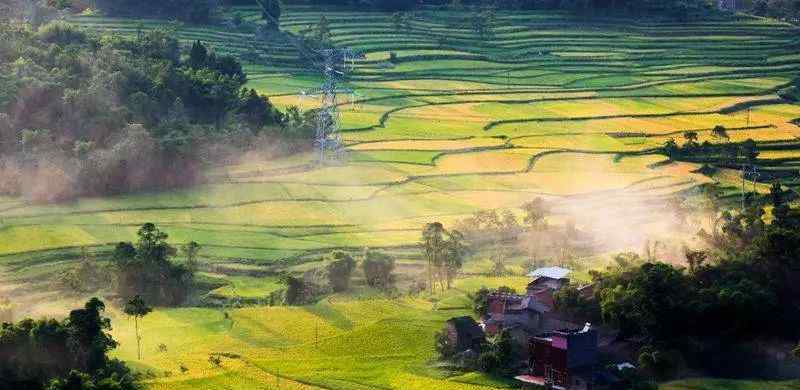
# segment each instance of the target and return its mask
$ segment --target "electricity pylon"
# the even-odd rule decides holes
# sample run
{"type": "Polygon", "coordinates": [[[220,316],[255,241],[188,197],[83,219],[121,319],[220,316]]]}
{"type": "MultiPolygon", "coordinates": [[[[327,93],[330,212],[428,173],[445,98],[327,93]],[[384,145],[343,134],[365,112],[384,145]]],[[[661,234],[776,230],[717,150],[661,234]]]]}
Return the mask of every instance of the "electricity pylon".
{"type": "MultiPolygon", "coordinates": [[[[338,130],[340,117],[338,108],[337,95],[344,94],[356,95],[354,91],[348,88],[344,88],[339,85],[349,69],[354,63],[356,59],[365,59],[364,54],[357,52],[350,48],[326,48],[318,49],[309,46],[303,37],[280,31],[276,34],[296,47],[302,59],[308,62],[309,66],[324,77],[322,85],[318,89],[300,91],[298,95],[298,101],[301,106],[305,97],[318,97],[321,101],[320,107],[316,109],[316,131],[314,145],[317,151],[316,162],[320,164],[343,163],[345,151],[341,141],[341,136],[338,130]]],[[[267,12],[263,13],[275,26],[279,25],[277,21],[267,12]]],[[[261,38],[275,40],[275,34],[263,34],[261,38]]],[[[264,7],[268,0],[257,0],[264,7]]]]}
{"type": "Polygon", "coordinates": [[[317,164],[339,164],[344,161],[345,153],[339,130],[340,113],[338,107],[337,97],[341,94],[347,94],[351,96],[350,103],[355,105],[354,100],[357,93],[349,88],[340,87],[340,83],[354,59],[365,58],[349,48],[329,48],[316,50],[304,54],[309,58],[313,65],[320,70],[324,77],[323,85],[316,90],[308,91],[301,91],[300,96],[318,96],[320,100],[320,106],[316,111],[317,115],[316,124],[315,147],[317,151],[317,164]]]}

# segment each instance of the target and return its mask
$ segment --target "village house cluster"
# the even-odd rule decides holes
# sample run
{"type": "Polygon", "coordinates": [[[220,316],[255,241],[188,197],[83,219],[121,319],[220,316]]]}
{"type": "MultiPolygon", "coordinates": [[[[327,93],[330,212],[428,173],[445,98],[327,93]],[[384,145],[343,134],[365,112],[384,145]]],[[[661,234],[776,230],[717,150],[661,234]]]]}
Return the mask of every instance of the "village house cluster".
{"type": "MultiPolygon", "coordinates": [[[[569,283],[570,270],[559,267],[548,267],[535,270],[528,274],[532,279],[524,294],[492,293],[488,296],[488,312],[479,322],[468,316],[453,318],[447,322],[447,335],[457,350],[462,352],[479,351],[486,338],[505,332],[511,337],[514,355],[519,363],[519,375],[514,377],[524,385],[545,386],[552,389],[589,390],[603,389],[615,379],[598,367],[598,331],[589,323],[579,324],[561,316],[554,308],[554,293],[569,283]]],[[[579,292],[587,297],[593,294],[591,285],[580,287],[579,292]]]]}

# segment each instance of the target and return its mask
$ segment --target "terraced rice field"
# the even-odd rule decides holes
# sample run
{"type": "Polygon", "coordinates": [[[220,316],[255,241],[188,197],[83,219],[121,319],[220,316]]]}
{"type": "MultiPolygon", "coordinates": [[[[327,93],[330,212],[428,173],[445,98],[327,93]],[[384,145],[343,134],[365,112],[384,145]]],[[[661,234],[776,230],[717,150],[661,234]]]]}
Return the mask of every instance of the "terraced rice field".
{"type": "MultiPolygon", "coordinates": [[[[800,59],[795,54],[800,45],[793,27],[750,17],[685,25],[609,20],[583,21],[561,13],[500,13],[492,37],[481,38],[460,23],[458,13],[426,10],[397,30],[387,14],[288,6],[281,27],[294,33],[316,23],[324,12],[329,21],[334,44],[364,51],[366,59],[355,62],[346,84],[358,94],[341,98],[342,132],[351,152],[347,166],[308,167],[311,156],[302,155],[279,161],[218,168],[208,185],[167,193],[84,200],[68,205],[30,206],[11,199],[1,207],[4,231],[0,236],[0,255],[75,245],[103,245],[130,236],[137,224],[154,221],[171,233],[176,242],[192,238],[204,244],[211,261],[268,263],[334,247],[399,246],[412,244],[421,223],[439,218],[456,218],[482,208],[514,207],[537,194],[557,199],[628,188],[654,179],[662,182],[652,196],[664,196],[664,186],[673,186],[676,192],[712,179],[691,172],[691,166],[655,168],[663,158],[652,150],[688,130],[697,131],[700,141],[723,142],[712,135],[711,128],[724,124],[732,141],[794,141],[800,128],[788,122],[800,116],[800,106],[777,102],[775,92],[799,73],[800,59]],[[42,240],[22,243],[14,237],[34,233],[42,240]],[[389,53],[397,55],[393,63],[388,63],[389,53]],[[748,111],[742,103],[755,104],[748,111]]],[[[238,55],[246,62],[251,84],[282,108],[295,104],[309,110],[319,103],[300,94],[320,84],[320,75],[300,64],[295,48],[287,42],[260,42],[244,29],[186,25],[177,27],[179,36],[187,42],[202,39],[220,52],[238,55]]],[[[73,21],[91,29],[129,34],[163,25],[160,21],[77,16],[73,21]]],[[[765,153],[764,158],[791,164],[799,155],[793,149],[765,153]]],[[[250,22],[259,18],[256,8],[236,8],[250,22]]]]}
{"type": "MultiPolygon", "coordinates": [[[[346,84],[358,94],[341,98],[342,135],[349,148],[349,162],[343,166],[312,166],[312,155],[214,168],[208,184],[182,190],[78,201],[59,205],[29,205],[17,199],[0,199],[0,264],[6,268],[5,285],[56,275],[75,258],[81,245],[102,253],[115,241],[130,240],[143,222],[156,222],[176,245],[191,239],[201,243],[208,270],[203,277],[220,279],[229,284],[213,292],[222,296],[263,297],[278,287],[275,279],[244,277],[238,270],[300,269],[317,254],[336,248],[402,248],[415,245],[422,224],[438,220],[448,225],[480,209],[514,208],[539,195],[559,205],[603,196],[611,204],[633,198],[640,202],[660,202],[677,193],[716,179],[692,172],[699,166],[687,163],[666,164],[655,149],[688,130],[697,131],[700,141],[727,142],[711,135],[713,126],[725,125],[732,142],[745,140],[795,142],[800,129],[790,121],[800,117],[800,106],[777,101],[776,91],[800,73],[798,29],[775,22],[742,16],[737,19],[688,24],[576,19],[568,14],[527,12],[499,13],[493,36],[482,39],[460,24],[458,14],[422,10],[404,27],[395,29],[388,14],[337,10],[326,11],[335,44],[363,51],[367,58],[354,63],[346,84]]],[[[431,338],[444,319],[463,311],[436,311],[432,302],[413,299],[367,301],[346,297],[303,308],[251,308],[231,310],[228,320],[218,309],[160,310],[144,319],[146,354],[138,366],[156,372],[151,388],[307,389],[487,389],[507,386],[485,377],[469,375],[446,378],[426,364],[433,353],[431,338]],[[241,357],[223,359],[222,368],[211,367],[206,359],[211,352],[235,353],[241,357]],[[155,347],[163,342],[169,351],[157,353],[155,347]]],[[[238,55],[246,62],[251,85],[282,109],[295,104],[309,110],[319,103],[300,94],[321,84],[320,76],[299,63],[293,45],[256,41],[250,32],[218,26],[182,25],[177,34],[187,43],[199,38],[219,52],[238,55]]],[[[162,21],[92,17],[75,17],[71,21],[91,29],[129,34],[163,25],[162,21]]],[[[322,10],[289,5],[282,20],[282,28],[296,32],[319,20],[322,10]]],[[[524,278],[512,281],[472,277],[459,280],[461,288],[441,300],[464,304],[464,294],[484,284],[524,284],[524,278]]],[[[123,343],[118,356],[134,361],[132,327],[118,316],[115,334],[123,343]]],[[[800,160],[800,149],[765,151],[763,159],[791,165],[800,160]]],[[[258,18],[256,8],[237,8],[250,22],[258,18]]],[[[718,180],[731,183],[729,171],[718,180]]],[[[51,298],[45,290],[36,297],[51,298]]]]}

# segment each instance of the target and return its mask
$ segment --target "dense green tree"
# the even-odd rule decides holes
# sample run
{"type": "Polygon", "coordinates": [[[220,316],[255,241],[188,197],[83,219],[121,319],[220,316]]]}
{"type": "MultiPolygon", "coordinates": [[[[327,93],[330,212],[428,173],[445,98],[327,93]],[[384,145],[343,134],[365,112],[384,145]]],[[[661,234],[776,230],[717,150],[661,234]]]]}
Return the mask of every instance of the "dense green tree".
{"type": "Polygon", "coordinates": [[[505,294],[516,294],[516,290],[507,286],[501,286],[495,289],[490,289],[482,286],[477,292],[469,296],[472,301],[472,308],[474,313],[480,318],[485,318],[489,309],[489,303],[488,301],[489,295],[496,293],[505,294]]]}
{"type": "Polygon", "coordinates": [[[729,140],[729,136],[725,127],[721,125],[717,125],[712,129],[712,133],[715,137],[726,140],[729,140]]]}
{"type": "Polygon", "coordinates": [[[370,250],[366,250],[364,256],[362,266],[367,284],[371,287],[383,290],[388,290],[392,288],[394,284],[394,277],[393,273],[395,266],[395,261],[393,257],[387,254],[378,251],[370,250]]]}
{"type": "Polygon", "coordinates": [[[32,320],[26,319],[15,324],[7,323],[0,328],[0,387],[10,389],[73,389],[134,390],[138,388],[135,382],[134,377],[125,365],[118,361],[109,359],[106,354],[118,345],[107,332],[111,327],[110,320],[103,316],[105,307],[102,301],[92,297],[82,308],[71,311],[68,318],[62,321],[51,319],[32,320]]]}
{"type": "Polygon", "coordinates": [[[202,163],[216,161],[219,157],[205,150],[231,150],[234,155],[265,135],[275,140],[276,149],[284,143],[297,144],[311,136],[307,125],[299,129],[286,127],[282,116],[265,97],[243,87],[248,78],[236,58],[216,53],[198,40],[182,57],[180,44],[170,28],[144,30],[130,38],[108,34],[100,35],[87,32],[71,24],[56,22],[41,27],[37,33],[14,24],[0,23],[0,41],[12,43],[0,47],[0,150],[5,166],[19,167],[19,176],[3,176],[0,191],[7,195],[23,196],[33,201],[57,201],[84,195],[102,195],[192,184],[200,180],[202,163]],[[245,126],[248,131],[230,137],[231,131],[245,126]],[[30,159],[41,161],[38,165],[27,164],[30,159]]]}
{"type": "Polygon", "coordinates": [[[646,371],[651,372],[658,378],[669,378],[679,367],[681,359],[681,355],[679,351],[675,350],[669,350],[659,349],[649,345],[641,348],[638,358],[639,366],[646,371]]]}
{"type": "Polygon", "coordinates": [[[538,197],[523,204],[522,209],[525,213],[523,221],[529,229],[540,229],[547,213],[547,209],[544,200],[538,197]]]}
{"type": "Polygon", "coordinates": [[[352,256],[345,252],[341,251],[334,251],[330,256],[331,261],[327,266],[328,280],[334,292],[343,292],[349,290],[351,277],[356,265],[356,263],[352,256]]]}
{"type": "Polygon", "coordinates": [[[206,47],[198,40],[193,43],[193,44],[189,53],[189,57],[187,63],[187,65],[195,69],[205,67],[207,63],[208,57],[208,51],[206,47]]]}
{"type": "Polygon", "coordinates": [[[452,286],[452,282],[463,266],[463,262],[468,250],[465,240],[464,235],[460,232],[456,230],[451,230],[446,232],[445,250],[444,257],[444,270],[447,288],[449,290],[452,286]]]}
{"type": "Polygon", "coordinates": [[[331,39],[331,33],[330,24],[326,16],[322,15],[319,20],[316,27],[316,37],[317,41],[324,45],[328,45],[331,39]]]}
{"type": "Polygon", "coordinates": [[[290,275],[285,275],[281,278],[281,282],[286,285],[285,303],[289,305],[298,305],[304,303],[305,291],[305,284],[302,278],[300,278],[290,275]]]}
{"type": "Polygon", "coordinates": [[[272,105],[267,97],[260,95],[253,89],[248,90],[242,89],[241,103],[238,112],[243,120],[257,130],[267,126],[282,126],[284,121],[283,115],[276,109],[272,105]]]}
{"type": "Polygon", "coordinates": [[[601,293],[600,307],[603,319],[616,326],[626,333],[640,333],[656,340],[671,340],[678,335],[681,329],[688,326],[687,321],[689,317],[685,303],[691,298],[688,278],[681,271],[669,265],[661,263],[647,263],[631,271],[612,288],[606,290],[601,293]]]}
{"type": "Polygon", "coordinates": [[[106,305],[97,298],[92,298],[85,304],[84,308],[72,310],[68,316],[66,329],[69,336],[67,343],[76,365],[78,369],[87,372],[94,372],[103,368],[108,363],[106,353],[117,346],[116,342],[106,331],[111,329],[111,320],[102,316],[106,305]]]}
{"type": "Polygon", "coordinates": [[[704,251],[692,250],[685,250],[685,256],[688,267],[690,273],[694,273],[701,268],[708,258],[708,254],[704,251]]]}
{"type": "Polygon", "coordinates": [[[82,372],[73,369],[64,379],[55,379],[47,386],[47,390],[95,390],[96,386],[91,376],[82,372]]]}
{"type": "Polygon", "coordinates": [[[443,329],[435,333],[434,336],[435,348],[441,360],[447,360],[453,358],[457,352],[457,346],[453,343],[448,335],[447,329],[443,329]]]}
{"type": "Polygon", "coordinates": [[[182,247],[182,251],[183,251],[186,257],[186,265],[187,269],[191,272],[196,272],[198,268],[197,257],[199,252],[201,248],[201,245],[194,241],[190,241],[182,247]]]}
{"type": "Polygon", "coordinates": [[[795,230],[800,229],[800,211],[791,208],[789,201],[791,197],[788,191],[783,190],[782,184],[778,181],[774,181],[771,186],[770,191],[770,202],[773,207],[772,212],[773,219],[772,226],[786,229],[795,230]]]}
{"type": "Polygon", "coordinates": [[[470,295],[473,302],[473,311],[480,319],[484,318],[487,314],[489,309],[488,304],[488,297],[493,291],[485,287],[481,287],[478,291],[470,295]]]}
{"type": "Polygon", "coordinates": [[[698,134],[696,131],[684,131],[683,136],[686,141],[685,147],[695,147],[697,146],[698,134]]]}
{"type": "Polygon", "coordinates": [[[478,367],[481,371],[498,374],[507,374],[511,369],[512,363],[514,359],[513,354],[512,345],[513,341],[509,332],[505,330],[501,330],[498,334],[487,339],[486,343],[482,348],[481,352],[478,358],[478,367]]]}
{"type": "Polygon", "coordinates": [[[118,270],[118,292],[126,301],[138,296],[150,304],[172,306],[183,303],[192,287],[193,281],[193,273],[183,265],[176,265],[169,260],[177,251],[166,242],[167,234],[161,231],[153,223],[145,223],[137,233],[139,239],[136,246],[126,242],[118,243],[112,256],[118,270]]]}
{"type": "Polygon", "coordinates": [[[437,221],[426,225],[423,229],[420,245],[427,264],[428,281],[431,291],[435,291],[436,283],[440,283],[442,290],[445,287],[443,283],[442,272],[446,261],[447,253],[447,244],[445,236],[446,232],[443,225],[437,221]]]}
{"type": "Polygon", "coordinates": [[[426,258],[428,270],[428,284],[433,292],[438,282],[442,290],[450,288],[452,280],[460,269],[467,249],[463,234],[456,230],[447,231],[441,223],[435,222],[426,225],[423,229],[420,245],[424,257],[426,258]]]}
{"type": "Polygon", "coordinates": [[[581,318],[595,320],[600,319],[600,314],[596,305],[592,302],[593,297],[584,296],[576,286],[570,284],[558,289],[553,295],[555,309],[562,313],[575,318],[581,318]]]}

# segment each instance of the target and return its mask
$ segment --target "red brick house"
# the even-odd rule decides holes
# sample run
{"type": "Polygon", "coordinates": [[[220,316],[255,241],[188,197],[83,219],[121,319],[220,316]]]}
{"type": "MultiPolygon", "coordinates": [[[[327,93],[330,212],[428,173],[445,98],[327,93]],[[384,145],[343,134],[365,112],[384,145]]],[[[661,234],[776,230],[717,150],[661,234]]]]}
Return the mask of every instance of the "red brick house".
{"type": "Polygon", "coordinates": [[[529,347],[530,353],[528,373],[515,377],[520,381],[527,384],[533,384],[541,386],[550,386],[554,389],[573,390],[593,390],[593,380],[595,367],[597,359],[598,341],[597,331],[587,324],[582,330],[561,330],[543,333],[530,339],[529,347]]]}

